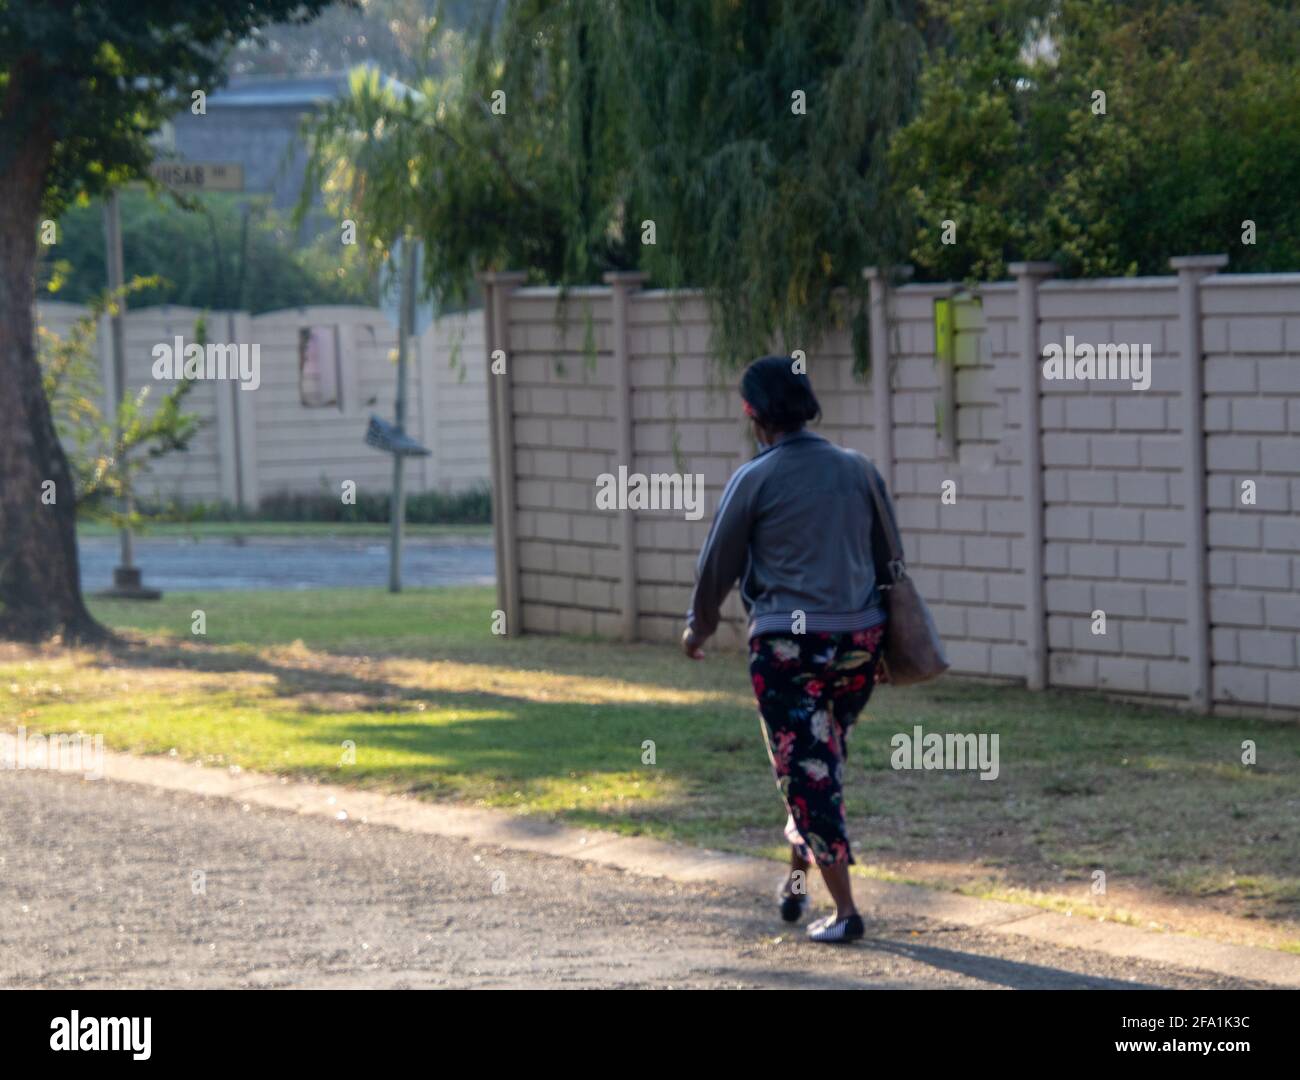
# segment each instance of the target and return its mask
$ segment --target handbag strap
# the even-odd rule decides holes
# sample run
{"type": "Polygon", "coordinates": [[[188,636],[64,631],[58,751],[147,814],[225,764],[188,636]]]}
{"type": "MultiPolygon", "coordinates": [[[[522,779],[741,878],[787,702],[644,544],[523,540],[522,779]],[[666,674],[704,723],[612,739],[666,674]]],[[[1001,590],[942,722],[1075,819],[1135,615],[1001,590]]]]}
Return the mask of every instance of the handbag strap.
{"type": "Polygon", "coordinates": [[[901,539],[897,531],[896,524],[888,506],[876,468],[868,460],[866,472],[868,485],[873,499],[877,519],[885,536],[889,551],[888,567],[894,583],[904,580],[907,576],[902,550],[901,539]]]}

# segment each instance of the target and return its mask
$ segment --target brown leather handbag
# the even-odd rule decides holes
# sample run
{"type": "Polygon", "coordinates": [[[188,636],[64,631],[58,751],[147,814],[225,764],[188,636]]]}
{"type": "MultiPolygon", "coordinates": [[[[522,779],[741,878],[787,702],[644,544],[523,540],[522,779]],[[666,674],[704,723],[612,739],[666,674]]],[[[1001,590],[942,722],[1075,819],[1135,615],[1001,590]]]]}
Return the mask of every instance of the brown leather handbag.
{"type": "Polygon", "coordinates": [[[875,506],[875,511],[888,547],[890,581],[884,584],[888,622],[886,628],[882,661],[885,665],[888,682],[898,686],[914,685],[937,677],[949,668],[941,640],[927,606],[906,570],[903,558],[901,540],[874,467],[868,467],[867,475],[875,506]]]}

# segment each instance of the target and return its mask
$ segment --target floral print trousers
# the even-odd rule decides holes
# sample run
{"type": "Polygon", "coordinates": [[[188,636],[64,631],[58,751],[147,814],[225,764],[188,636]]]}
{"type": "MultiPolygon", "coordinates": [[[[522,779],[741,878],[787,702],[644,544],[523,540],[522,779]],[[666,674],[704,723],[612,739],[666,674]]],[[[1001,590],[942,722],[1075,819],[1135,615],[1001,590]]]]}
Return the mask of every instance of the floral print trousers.
{"type": "Polygon", "coordinates": [[[867,702],[872,690],[884,630],[882,626],[854,632],[760,635],[750,640],[749,666],[764,736],[778,786],[789,810],[785,835],[804,860],[825,866],[854,862],[847,837],[842,791],[842,771],[849,729],[867,702]]]}

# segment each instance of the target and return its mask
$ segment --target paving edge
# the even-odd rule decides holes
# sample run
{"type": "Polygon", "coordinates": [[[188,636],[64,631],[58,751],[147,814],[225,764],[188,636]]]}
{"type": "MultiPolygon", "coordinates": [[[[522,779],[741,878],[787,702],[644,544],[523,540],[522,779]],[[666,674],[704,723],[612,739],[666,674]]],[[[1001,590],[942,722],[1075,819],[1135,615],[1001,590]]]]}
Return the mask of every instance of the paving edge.
{"type": "MultiPolygon", "coordinates": [[[[336,784],[306,782],[239,770],[200,766],[166,757],[144,757],[105,751],[104,776],[109,780],[236,801],[295,813],[370,824],[585,861],[641,875],[685,882],[710,882],[771,895],[782,870],[774,861],[596,830],[574,828],[507,811],[422,801],[408,796],[361,791],[336,784]]],[[[925,918],[996,933],[1086,949],[1114,956],[1162,963],[1289,988],[1300,988],[1300,956],[1253,946],[1236,945],[1051,912],[1030,905],[979,899],[918,886],[855,878],[855,889],[869,911],[893,918],[925,918]]]]}

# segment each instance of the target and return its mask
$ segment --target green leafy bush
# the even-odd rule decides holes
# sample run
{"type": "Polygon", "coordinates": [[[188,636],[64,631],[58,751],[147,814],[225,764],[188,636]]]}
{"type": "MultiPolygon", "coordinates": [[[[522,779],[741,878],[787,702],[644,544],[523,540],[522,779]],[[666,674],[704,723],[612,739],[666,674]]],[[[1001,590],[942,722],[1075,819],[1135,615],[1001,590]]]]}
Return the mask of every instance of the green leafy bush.
{"type": "MultiPolygon", "coordinates": [[[[131,297],[131,307],[173,304],[209,310],[231,309],[258,312],[322,304],[375,304],[378,295],[371,269],[333,237],[301,247],[288,217],[237,195],[206,195],[191,200],[191,210],[166,195],[155,197],[144,191],[125,191],[120,198],[126,276],[150,274],[157,281],[131,297]],[[246,221],[242,205],[246,201],[251,209],[246,221]]],[[[101,288],[105,275],[105,246],[101,205],[97,202],[69,208],[58,221],[58,243],[49,248],[39,279],[47,294],[66,302],[85,303],[101,288]]]]}
{"type": "Polygon", "coordinates": [[[1266,0],[1139,0],[1121,5],[1096,0],[949,0],[930,4],[938,27],[925,71],[919,113],[895,137],[890,150],[897,195],[910,206],[916,229],[909,256],[923,279],[1003,278],[1010,260],[1052,259],[1070,276],[1168,274],[1171,255],[1229,252],[1233,271],[1300,270],[1300,24],[1292,4],[1266,0]],[[1255,243],[1243,242],[1247,221],[1255,223],[1255,243]]]}
{"type": "MultiPolygon", "coordinates": [[[[344,505],[336,492],[316,493],[273,493],[262,497],[257,510],[250,512],[226,504],[174,505],[156,505],[147,508],[148,516],[157,520],[190,521],[249,521],[359,523],[381,523],[389,521],[390,501],[388,494],[358,494],[356,504],[344,505]]],[[[491,495],[486,485],[454,493],[428,492],[408,494],[406,498],[406,521],[415,524],[487,524],[491,522],[491,495]]]]}

